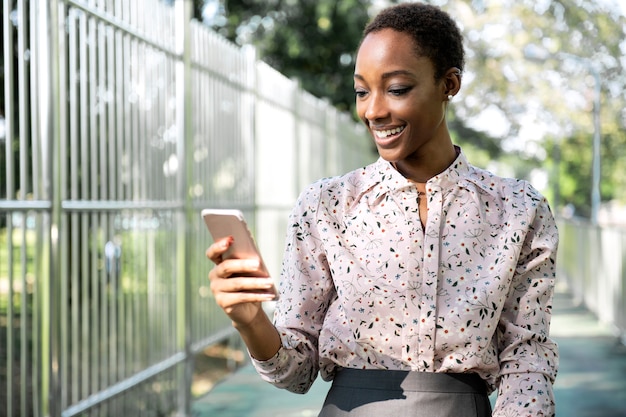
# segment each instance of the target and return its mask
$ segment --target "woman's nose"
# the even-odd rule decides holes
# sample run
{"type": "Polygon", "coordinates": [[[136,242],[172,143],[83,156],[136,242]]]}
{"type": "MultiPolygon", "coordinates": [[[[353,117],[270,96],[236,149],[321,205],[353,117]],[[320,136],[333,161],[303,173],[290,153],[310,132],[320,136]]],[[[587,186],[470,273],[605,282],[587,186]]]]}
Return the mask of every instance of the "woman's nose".
{"type": "Polygon", "coordinates": [[[386,118],[390,114],[384,100],[379,94],[372,94],[369,99],[365,111],[364,115],[366,119],[371,121],[378,120],[386,118]]]}

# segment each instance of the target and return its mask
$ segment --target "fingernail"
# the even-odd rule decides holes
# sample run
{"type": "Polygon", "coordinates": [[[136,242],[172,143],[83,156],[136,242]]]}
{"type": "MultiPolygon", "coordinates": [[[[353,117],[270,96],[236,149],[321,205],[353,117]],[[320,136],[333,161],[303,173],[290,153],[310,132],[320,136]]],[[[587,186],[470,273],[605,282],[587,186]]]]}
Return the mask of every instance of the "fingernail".
{"type": "Polygon", "coordinates": [[[259,266],[259,261],[255,259],[250,259],[246,261],[246,265],[251,268],[258,268],[259,266]]]}

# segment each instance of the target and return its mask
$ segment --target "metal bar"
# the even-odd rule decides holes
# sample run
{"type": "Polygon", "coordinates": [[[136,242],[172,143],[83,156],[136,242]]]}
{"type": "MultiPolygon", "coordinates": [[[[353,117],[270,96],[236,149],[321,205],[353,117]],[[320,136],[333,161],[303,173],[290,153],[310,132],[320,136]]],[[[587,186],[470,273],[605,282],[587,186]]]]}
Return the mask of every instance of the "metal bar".
{"type": "MultiPolygon", "coordinates": [[[[51,208],[51,202],[47,200],[0,200],[0,212],[9,212],[9,213],[17,211],[49,211],[51,208]]],[[[10,154],[13,152],[7,152],[10,154]]]]}
{"type": "MultiPolygon", "coordinates": [[[[24,27],[24,32],[28,31],[30,35],[29,51],[30,55],[29,63],[30,67],[28,75],[24,74],[30,81],[30,91],[37,91],[37,95],[27,95],[26,100],[30,99],[29,105],[30,111],[23,119],[29,121],[30,130],[28,136],[20,134],[20,199],[26,199],[26,195],[34,193],[33,185],[35,178],[30,181],[30,166],[35,167],[37,163],[38,146],[46,132],[43,124],[47,122],[50,109],[46,107],[46,98],[49,94],[49,81],[44,78],[39,65],[48,64],[47,45],[40,33],[45,30],[48,23],[46,6],[36,1],[25,13],[29,13],[30,18],[29,25],[24,27]]],[[[20,377],[22,389],[20,400],[22,413],[29,407],[36,407],[40,400],[35,392],[28,399],[27,388],[31,382],[27,376],[27,363],[33,361],[37,352],[27,350],[24,342],[29,341],[27,330],[30,325],[33,337],[36,331],[34,321],[37,314],[36,298],[29,299],[26,285],[27,263],[26,254],[27,250],[26,225],[28,213],[24,213],[24,220],[20,233],[21,246],[20,259],[22,288],[20,320],[21,332],[21,350],[20,354],[21,362],[20,377]],[[32,317],[27,314],[27,306],[32,305],[32,317]],[[33,324],[28,322],[32,320],[33,324]]],[[[51,335],[52,330],[42,326],[42,330],[51,335]]],[[[44,292],[41,296],[45,303],[48,292],[44,292]]]]}
{"type": "MultiPolygon", "coordinates": [[[[86,18],[86,42],[89,47],[86,52],[88,78],[87,100],[88,110],[88,135],[82,139],[88,143],[87,158],[80,163],[86,167],[87,176],[83,179],[87,185],[87,194],[82,197],[94,201],[99,201],[99,181],[98,132],[98,121],[100,117],[98,107],[98,59],[97,30],[98,20],[89,14],[86,18]]],[[[98,257],[98,243],[97,239],[98,221],[96,212],[90,212],[87,218],[89,231],[86,242],[89,248],[87,260],[88,270],[90,309],[89,314],[90,332],[89,337],[90,359],[89,368],[91,385],[89,393],[93,393],[106,387],[101,382],[102,372],[102,361],[100,341],[99,310],[100,306],[99,287],[99,274],[97,269],[98,257]]]]}
{"type": "MultiPolygon", "coordinates": [[[[124,36],[122,31],[115,30],[114,33],[114,45],[113,49],[115,53],[114,58],[110,58],[115,64],[115,84],[116,88],[114,101],[116,110],[116,130],[115,134],[116,138],[115,155],[123,156],[124,146],[123,148],[124,128],[124,105],[125,101],[124,90],[125,77],[123,61],[124,55],[124,36]]],[[[112,183],[113,189],[111,196],[111,200],[119,200],[123,198],[123,167],[111,158],[111,170],[116,172],[116,182],[112,183]]],[[[121,16],[122,7],[121,6],[121,0],[116,0],[115,5],[115,15],[121,16]]]]}
{"type": "MultiPolygon", "coordinates": [[[[36,109],[30,109],[30,97],[27,80],[31,76],[31,71],[28,65],[33,57],[26,39],[27,32],[29,28],[28,22],[32,21],[23,0],[19,0],[17,6],[20,29],[18,32],[18,91],[26,92],[26,94],[18,94],[19,108],[19,146],[20,158],[19,165],[20,177],[19,194],[18,199],[26,200],[28,177],[28,159],[24,155],[28,155],[29,146],[28,142],[31,132],[28,115],[35,114],[36,109]],[[29,56],[25,55],[29,49],[29,56]]],[[[36,91],[36,79],[33,79],[33,91],[36,91]]],[[[33,35],[30,36],[35,39],[33,35]]]]}
{"type": "MultiPolygon", "coordinates": [[[[3,19],[2,23],[4,39],[3,47],[4,65],[4,78],[5,128],[4,146],[5,150],[5,172],[0,174],[4,174],[6,179],[4,183],[6,194],[6,199],[14,199],[14,186],[13,163],[14,153],[13,149],[15,112],[14,107],[14,95],[13,88],[15,77],[13,66],[14,59],[13,46],[14,39],[13,32],[13,25],[10,19],[11,13],[11,4],[7,1],[3,1],[3,19]]],[[[13,268],[13,219],[10,213],[5,216],[7,241],[6,254],[8,296],[6,318],[6,340],[3,340],[6,356],[6,383],[4,395],[6,399],[6,403],[0,406],[0,412],[10,416],[15,413],[14,404],[14,398],[20,394],[14,379],[15,371],[15,333],[14,329],[15,323],[15,314],[13,302],[15,298],[13,268]]],[[[0,265],[6,262],[0,258],[0,265]]],[[[0,300],[4,297],[0,296],[0,300]]]]}
{"type": "Polygon", "coordinates": [[[207,347],[215,344],[225,340],[236,334],[236,330],[232,327],[228,327],[215,332],[207,337],[195,342],[191,346],[191,350],[195,355],[201,352],[207,347]]]}
{"type": "MultiPolygon", "coordinates": [[[[90,112],[88,83],[89,69],[89,58],[87,48],[89,40],[88,23],[88,15],[84,13],[77,13],[78,21],[78,43],[79,103],[78,122],[80,126],[80,135],[79,140],[80,158],[72,161],[75,171],[75,175],[80,178],[79,188],[76,192],[77,199],[85,200],[89,198],[89,177],[88,164],[81,164],[80,161],[89,161],[89,116],[90,112]]],[[[87,226],[89,222],[89,216],[84,211],[76,221],[78,232],[78,251],[74,259],[75,267],[80,277],[81,309],[81,369],[79,398],[83,398],[89,395],[91,391],[90,370],[91,359],[90,355],[91,337],[90,313],[89,306],[90,294],[89,290],[90,284],[88,249],[89,232],[87,226]]]]}
{"type": "MultiPolygon", "coordinates": [[[[117,80],[115,68],[115,49],[116,43],[115,32],[111,26],[105,26],[106,36],[107,54],[106,58],[108,79],[107,84],[107,112],[109,119],[107,141],[108,145],[106,166],[107,176],[109,180],[109,187],[107,191],[107,200],[116,199],[117,172],[115,163],[118,155],[116,147],[117,117],[115,86],[117,80]]],[[[119,296],[117,260],[113,260],[109,271],[105,271],[110,289],[108,314],[110,319],[110,324],[108,328],[108,350],[110,357],[109,375],[111,383],[119,380],[118,371],[119,370],[117,341],[118,341],[117,303],[119,296]]],[[[106,213],[106,230],[105,239],[107,242],[116,240],[112,224],[114,216],[112,213],[106,213]]],[[[109,8],[113,10],[113,5],[109,3],[109,8]]]]}
{"type": "Polygon", "coordinates": [[[143,370],[135,373],[132,377],[127,378],[96,393],[89,396],[85,399],[63,411],[61,417],[68,417],[77,416],[86,411],[126,392],[132,389],[154,377],[162,373],[171,369],[186,360],[184,352],[179,352],[165,360],[150,366],[143,370]]]}
{"type": "MultiPolygon", "coordinates": [[[[139,63],[140,44],[133,39],[130,44],[130,67],[131,71],[129,77],[129,82],[130,94],[133,98],[130,107],[130,118],[131,128],[130,139],[131,143],[129,152],[130,192],[133,200],[143,199],[139,185],[140,181],[138,173],[138,168],[135,159],[139,153],[138,146],[140,115],[138,109],[139,95],[138,90],[139,77],[138,72],[141,67],[139,63]]],[[[132,2],[131,8],[136,7],[136,3],[132,2]]],[[[133,15],[131,12],[131,20],[133,15]]]]}
{"type": "MultiPolygon", "coordinates": [[[[71,364],[76,363],[72,360],[71,341],[72,328],[74,324],[76,315],[72,316],[72,312],[76,303],[62,302],[60,304],[63,310],[61,322],[62,329],[61,342],[61,386],[66,387],[76,385],[71,383],[72,379],[72,368],[71,364]]],[[[72,296],[70,292],[72,290],[68,265],[68,239],[70,231],[67,217],[60,214],[59,243],[59,255],[58,259],[60,276],[69,278],[58,285],[62,285],[61,300],[66,301],[78,299],[72,296]]],[[[59,137],[57,142],[59,161],[68,161],[67,137],[68,137],[67,106],[57,106],[59,129],[59,137]]],[[[66,11],[65,6],[62,2],[58,4],[57,25],[53,30],[58,34],[58,56],[68,57],[67,37],[63,35],[66,28],[66,11]]],[[[65,59],[59,59],[58,64],[58,81],[59,85],[58,92],[59,103],[68,103],[68,87],[67,83],[68,63],[65,59]]],[[[57,165],[58,175],[57,181],[60,185],[67,177],[67,166],[64,162],[57,165]]],[[[61,390],[63,397],[60,402],[62,408],[72,401],[72,393],[75,389],[70,390],[61,390]]],[[[67,198],[67,187],[56,187],[55,194],[59,195],[60,200],[67,198]]]]}
{"type": "Polygon", "coordinates": [[[15,97],[14,93],[15,75],[13,65],[15,56],[13,45],[14,41],[13,26],[10,17],[12,12],[10,1],[3,1],[3,20],[2,24],[3,30],[3,35],[4,77],[5,121],[5,149],[6,199],[11,201],[14,197],[14,177],[13,172],[14,168],[13,163],[13,143],[15,131],[14,121],[15,115],[14,103],[15,97]]]}
{"type": "MultiPolygon", "coordinates": [[[[30,25],[29,22],[36,22],[38,18],[36,8],[30,7],[22,1],[18,1],[17,12],[19,25],[18,38],[18,91],[23,91],[27,94],[18,94],[19,106],[19,160],[18,164],[19,176],[19,188],[16,196],[17,200],[26,200],[30,190],[29,173],[30,158],[28,158],[30,151],[29,139],[36,134],[38,109],[36,105],[36,95],[31,98],[29,86],[33,91],[37,91],[38,78],[31,68],[37,68],[37,48],[36,44],[37,36],[36,30],[37,25],[30,25]],[[32,44],[28,45],[28,39],[32,40],[32,44]],[[33,61],[35,65],[31,67],[33,61]]],[[[19,314],[20,330],[20,350],[19,354],[20,362],[19,370],[20,382],[19,404],[21,410],[26,410],[28,400],[27,395],[28,380],[26,376],[26,367],[29,359],[25,344],[28,336],[27,331],[29,320],[25,310],[28,304],[25,283],[25,262],[24,253],[26,249],[25,226],[27,213],[23,213],[23,221],[18,238],[20,242],[20,258],[19,262],[20,268],[21,306],[19,314]]]]}
{"type": "MultiPolygon", "coordinates": [[[[138,52],[136,57],[137,67],[137,77],[136,82],[138,86],[141,85],[140,94],[138,94],[138,99],[136,107],[137,133],[135,137],[135,146],[136,169],[135,178],[137,182],[138,190],[137,196],[142,199],[149,199],[149,191],[147,186],[148,180],[148,175],[141,175],[140,172],[146,173],[147,166],[146,162],[147,158],[145,148],[146,140],[139,139],[146,137],[146,119],[144,106],[148,96],[149,81],[148,76],[148,72],[146,67],[147,61],[146,45],[143,43],[137,43],[137,48],[138,52]]],[[[137,2],[137,8],[142,7],[145,3],[137,2]]],[[[141,10],[137,12],[138,18],[143,14],[141,10]]]]}
{"type": "Polygon", "coordinates": [[[58,83],[57,22],[58,4],[56,0],[48,1],[41,0],[35,3],[33,20],[37,27],[31,39],[36,43],[32,46],[37,76],[35,86],[37,93],[37,109],[34,113],[36,117],[33,142],[38,144],[34,149],[41,149],[41,169],[43,180],[41,187],[41,197],[50,200],[52,205],[50,217],[43,216],[44,222],[39,242],[43,258],[42,263],[41,279],[38,283],[38,295],[34,310],[40,311],[41,351],[36,353],[41,359],[41,379],[36,381],[41,391],[36,395],[34,407],[37,415],[58,416],[60,392],[59,366],[59,295],[58,232],[60,225],[60,195],[54,192],[58,187],[57,157],[55,143],[58,138],[56,121],[59,117],[55,112],[55,101],[58,97],[58,83]]]}
{"type": "MultiPolygon", "coordinates": [[[[136,27],[132,25],[132,19],[130,24],[105,11],[96,8],[79,0],[63,0],[68,4],[87,13],[94,18],[118,29],[123,31],[130,36],[173,57],[174,58],[180,58],[175,52],[166,45],[160,44],[151,40],[140,30],[136,27]]],[[[136,2],[129,2],[129,7],[133,7],[136,2]]]]}
{"type": "MultiPolygon", "coordinates": [[[[69,146],[69,156],[67,164],[63,164],[66,175],[61,177],[69,183],[69,190],[63,194],[62,201],[68,198],[78,199],[80,191],[78,181],[80,176],[77,170],[76,162],[79,161],[80,149],[79,102],[80,98],[78,73],[80,65],[78,45],[79,39],[79,17],[76,9],[70,9],[67,16],[68,62],[68,85],[69,97],[68,102],[69,130],[68,134],[69,146]]],[[[76,213],[65,214],[69,219],[68,223],[70,230],[67,235],[69,240],[66,244],[68,255],[67,266],[71,289],[71,344],[72,348],[71,363],[71,378],[72,384],[69,398],[70,404],[79,400],[82,386],[80,368],[81,351],[80,322],[81,313],[79,300],[81,299],[80,272],[76,266],[76,260],[80,260],[80,216],[76,213]]]]}
{"type": "MultiPolygon", "coordinates": [[[[94,145],[97,155],[93,158],[99,162],[94,169],[97,173],[98,183],[95,199],[100,201],[108,199],[107,146],[107,137],[108,117],[106,104],[108,91],[106,64],[106,26],[103,22],[99,21],[94,24],[93,42],[96,46],[97,52],[94,56],[94,65],[97,70],[95,77],[98,81],[95,85],[96,89],[94,100],[98,110],[97,125],[93,127],[97,132],[94,145]]],[[[99,371],[100,376],[99,387],[108,387],[110,382],[109,376],[110,372],[109,358],[110,351],[107,347],[109,342],[108,335],[108,306],[106,269],[97,267],[104,250],[104,242],[108,234],[106,216],[97,212],[94,216],[95,227],[93,252],[95,265],[96,289],[98,296],[99,308],[95,310],[98,324],[98,343],[99,371]]],[[[108,409],[105,403],[103,412],[108,415],[108,409]]]]}
{"type": "MultiPolygon", "coordinates": [[[[14,91],[15,75],[13,70],[14,54],[13,43],[14,45],[13,24],[10,18],[12,11],[11,1],[3,1],[3,19],[2,24],[3,30],[4,82],[5,118],[5,173],[6,199],[11,200],[15,198],[14,183],[14,171],[13,160],[14,156],[13,143],[15,130],[14,123],[15,114],[14,103],[14,91]]],[[[14,378],[15,372],[15,333],[14,329],[15,315],[13,301],[15,297],[14,291],[13,260],[13,217],[10,212],[6,214],[7,251],[6,255],[8,293],[6,335],[6,372],[7,376],[6,385],[6,404],[1,406],[6,416],[13,416],[15,412],[14,400],[19,394],[14,378]]]]}
{"type": "Polygon", "coordinates": [[[178,396],[178,413],[181,417],[190,415],[191,409],[191,383],[193,375],[193,361],[191,349],[191,328],[190,324],[191,312],[191,290],[189,280],[184,279],[188,274],[190,255],[187,249],[190,245],[186,226],[191,218],[192,212],[189,189],[190,181],[193,177],[192,169],[193,163],[193,152],[191,151],[193,142],[192,129],[191,85],[190,81],[191,69],[190,29],[189,24],[193,12],[191,2],[184,2],[180,1],[175,3],[176,39],[177,52],[183,57],[176,64],[177,107],[176,105],[178,133],[177,154],[179,165],[178,177],[179,197],[185,204],[184,211],[178,212],[177,254],[176,285],[177,348],[184,352],[185,362],[184,369],[180,376],[178,396]]]}
{"type": "MultiPolygon", "coordinates": [[[[15,96],[13,88],[15,80],[15,75],[13,69],[14,55],[13,42],[14,44],[13,25],[10,18],[12,10],[11,2],[3,0],[3,42],[4,69],[5,130],[5,149],[6,199],[11,201],[14,197],[14,168],[13,163],[14,153],[12,144],[14,139],[14,120],[15,116],[14,103],[15,96]]],[[[12,217],[10,213],[6,215],[8,284],[7,331],[6,349],[7,353],[7,373],[6,396],[5,412],[9,416],[14,414],[15,383],[14,378],[14,343],[15,339],[14,330],[14,309],[13,302],[14,298],[13,277],[13,234],[12,217]]]]}
{"type": "MultiPolygon", "coordinates": [[[[116,98],[114,101],[116,109],[116,141],[115,146],[116,150],[115,155],[124,155],[124,148],[125,108],[126,98],[124,94],[125,90],[125,75],[124,64],[125,36],[123,31],[119,30],[114,30],[115,72],[116,98]]],[[[120,259],[120,265],[119,276],[116,276],[116,288],[119,288],[120,293],[117,303],[115,324],[116,336],[114,348],[116,352],[116,362],[117,374],[114,379],[118,381],[126,376],[124,371],[127,367],[126,359],[125,340],[127,340],[124,323],[126,322],[126,299],[122,279],[122,268],[120,259]]],[[[114,162],[112,157],[112,168],[117,174],[114,186],[114,190],[111,195],[111,199],[116,200],[122,199],[124,195],[123,180],[124,175],[123,168],[118,163],[114,162]]],[[[114,10],[115,16],[122,16],[122,0],[115,0],[114,10]]]]}
{"type": "MultiPolygon", "coordinates": [[[[125,64],[122,68],[123,74],[123,78],[121,82],[122,88],[122,105],[124,118],[123,121],[124,130],[120,140],[123,144],[122,149],[124,157],[122,161],[122,173],[125,185],[123,185],[122,192],[118,198],[125,200],[129,200],[132,195],[132,190],[131,186],[132,182],[131,149],[130,141],[132,140],[131,121],[131,95],[134,94],[132,90],[132,75],[130,69],[131,57],[132,39],[127,36],[122,36],[122,50],[121,55],[125,64]]],[[[124,2],[124,9],[129,8],[132,2],[124,2]]]]}
{"type": "MultiPolygon", "coordinates": [[[[89,313],[87,300],[89,300],[89,282],[87,255],[88,247],[86,243],[88,239],[86,223],[89,218],[83,213],[80,217],[73,215],[73,224],[76,229],[73,243],[78,256],[73,258],[73,269],[77,275],[77,287],[80,286],[81,314],[81,346],[79,354],[81,358],[80,373],[78,398],[88,395],[90,391],[90,385],[88,380],[90,359],[89,353],[90,349],[89,336],[89,313]]],[[[87,141],[79,138],[87,138],[87,118],[85,112],[82,110],[73,114],[75,122],[80,132],[76,140],[76,154],[71,162],[74,169],[75,188],[73,194],[77,198],[87,198],[87,184],[88,178],[85,165],[81,165],[79,161],[87,161],[87,141]],[[82,179],[78,183],[78,178],[82,179]]],[[[78,67],[76,71],[79,75],[78,83],[78,95],[75,100],[80,104],[81,109],[87,109],[87,90],[81,80],[86,80],[88,64],[86,58],[86,15],[77,13],[78,32],[76,41],[78,45],[77,63],[78,67]]]]}

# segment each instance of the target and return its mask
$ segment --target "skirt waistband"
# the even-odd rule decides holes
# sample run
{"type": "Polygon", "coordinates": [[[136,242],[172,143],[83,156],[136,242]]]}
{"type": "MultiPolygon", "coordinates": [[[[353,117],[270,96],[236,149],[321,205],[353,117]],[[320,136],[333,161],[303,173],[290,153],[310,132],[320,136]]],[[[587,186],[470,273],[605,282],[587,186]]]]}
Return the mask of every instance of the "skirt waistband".
{"type": "Polygon", "coordinates": [[[345,387],[378,390],[395,390],[423,392],[466,393],[487,394],[487,386],[485,382],[477,373],[441,373],[374,369],[349,369],[343,368],[334,375],[333,385],[345,387]]]}

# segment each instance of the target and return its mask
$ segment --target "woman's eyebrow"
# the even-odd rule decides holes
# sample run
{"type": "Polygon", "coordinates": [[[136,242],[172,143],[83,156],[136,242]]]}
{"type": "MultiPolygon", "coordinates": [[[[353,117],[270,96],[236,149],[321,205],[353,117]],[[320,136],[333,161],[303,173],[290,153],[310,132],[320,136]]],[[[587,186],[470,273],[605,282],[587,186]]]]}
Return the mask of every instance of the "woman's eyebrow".
{"type": "MultiPolygon", "coordinates": [[[[409,71],[405,70],[394,70],[396,71],[392,71],[384,73],[381,78],[383,79],[392,78],[392,77],[401,75],[406,76],[411,76],[412,78],[413,74],[409,71]]],[[[364,80],[364,77],[359,74],[355,73],[353,77],[360,80],[364,80]]]]}
{"type": "Polygon", "coordinates": [[[403,70],[397,70],[389,72],[383,74],[382,77],[383,79],[390,78],[392,77],[401,75],[406,76],[413,76],[413,73],[409,72],[411,71],[403,70]]]}

